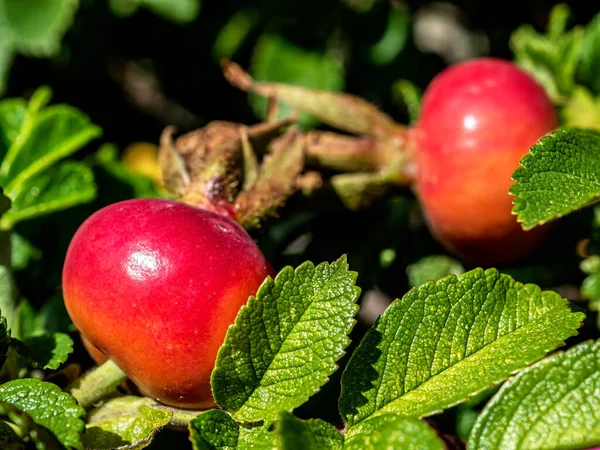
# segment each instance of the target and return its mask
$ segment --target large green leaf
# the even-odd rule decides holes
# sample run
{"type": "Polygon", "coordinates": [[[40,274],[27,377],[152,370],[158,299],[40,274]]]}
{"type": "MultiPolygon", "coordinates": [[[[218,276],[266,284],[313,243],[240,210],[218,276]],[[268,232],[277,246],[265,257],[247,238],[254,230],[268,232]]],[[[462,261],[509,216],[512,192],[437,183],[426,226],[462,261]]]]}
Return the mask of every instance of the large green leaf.
{"type": "Polygon", "coordinates": [[[352,356],[342,376],[342,391],[339,404],[342,415],[351,426],[375,415],[391,412],[404,416],[420,417],[432,414],[459,403],[508,377],[513,372],[526,366],[562,344],[566,338],[575,334],[584,317],[583,313],[571,313],[568,302],[554,292],[540,290],[536,285],[523,285],[493,269],[486,270],[476,269],[458,277],[451,275],[436,282],[431,281],[409,292],[400,300],[393,302],[383,315],[367,333],[352,356]]]}
{"type": "Polygon", "coordinates": [[[445,446],[434,430],[420,420],[387,413],[367,420],[348,430],[344,445],[344,450],[377,450],[392,449],[415,450],[445,450],[445,446]]]}
{"type": "Polygon", "coordinates": [[[359,308],[355,303],[361,290],[355,284],[357,274],[348,270],[347,260],[343,257],[332,264],[323,263],[316,266],[309,262],[302,264],[295,270],[290,267],[283,268],[275,279],[267,278],[257,293],[240,311],[233,326],[229,329],[224,343],[219,352],[211,381],[214,397],[221,408],[232,413],[235,419],[243,421],[254,421],[273,418],[282,410],[290,410],[301,405],[322,386],[337,368],[336,361],[344,354],[344,350],[349,343],[348,335],[355,323],[354,316],[359,308]]]}
{"type": "Polygon", "coordinates": [[[10,403],[29,415],[35,423],[51,431],[66,448],[82,449],[81,436],[84,429],[83,417],[85,413],[84,409],[80,407],[72,396],[63,392],[57,385],[31,378],[7,382],[0,386],[0,402],[10,403]]]}
{"type": "Polygon", "coordinates": [[[13,429],[18,431],[18,436],[13,431],[12,435],[5,427],[0,427],[0,442],[2,450],[20,450],[25,449],[25,442],[18,437],[19,436],[30,441],[37,450],[64,450],[64,448],[54,435],[45,427],[39,424],[28,414],[16,406],[8,402],[0,401],[0,418],[5,422],[0,423],[11,423],[9,430],[13,429]]]}
{"type": "Polygon", "coordinates": [[[582,46],[582,54],[580,70],[581,81],[587,86],[593,89],[594,93],[600,95],[600,14],[597,14],[591,22],[586,26],[582,46]]]}
{"type": "Polygon", "coordinates": [[[543,138],[530,149],[530,153],[521,160],[520,167],[512,174],[515,182],[509,193],[515,195],[513,212],[517,215],[524,228],[529,229],[565,215],[594,203],[600,200],[600,133],[588,130],[566,129],[557,131],[543,138]]]}
{"type": "Polygon", "coordinates": [[[600,342],[587,342],[562,353],[558,353],[541,361],[522,372],[507,382],[486,406],[473,427],[469,440],[469,449],[519,450],[532,449],[577,449],[588,448],[600,445],[600,421],[597,416],[600,408],[600,342]]]}

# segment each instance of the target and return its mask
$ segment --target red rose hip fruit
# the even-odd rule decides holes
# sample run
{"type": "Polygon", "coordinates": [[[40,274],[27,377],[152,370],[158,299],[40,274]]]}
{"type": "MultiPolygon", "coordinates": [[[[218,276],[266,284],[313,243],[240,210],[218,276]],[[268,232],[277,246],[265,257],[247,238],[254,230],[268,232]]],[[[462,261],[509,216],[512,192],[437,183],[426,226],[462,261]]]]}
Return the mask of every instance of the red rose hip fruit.
{"type": "Polygon", "coordinates": [[[267,275],[273,275],[272,268],[255,243],[241,226],[227,217],[177,202],[159,199],[136,199],[113,204],[97,212],[85,221],[74,236],[68,250],[63,271],[63,288],[66,307],[73,321],[86,340],[113,360],[145,394],[169,405],[187,408],[206,408],[214,406],[210,385],[210,378],[219,348],[230,325],[250,295],[254,295],[267,275]]]}
{"type": "Polygon", "coordinates": [[[558,126],[557,114],[553,105],[541,86],[529,75],[511,62],[492,58],[478,58],[454,65],[439,74],[425,90],[419,121],[411,132],[418,170],[416,188],[429,227],[438,240],[451,251],[469,262],[484,265],[511,262],[531,252],[540,240],[545,228],[524,232],[512,212],[512,198],[508,193],[512,183],[511,177],[519,162],[539,139],[558,126]]]}

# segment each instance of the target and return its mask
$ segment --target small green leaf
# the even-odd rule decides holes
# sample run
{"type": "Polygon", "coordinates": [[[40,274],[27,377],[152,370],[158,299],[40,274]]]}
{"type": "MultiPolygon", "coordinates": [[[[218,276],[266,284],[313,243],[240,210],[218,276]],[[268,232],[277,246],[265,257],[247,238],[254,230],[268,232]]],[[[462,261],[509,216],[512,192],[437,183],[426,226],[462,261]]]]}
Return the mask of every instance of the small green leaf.
{"type": "Polygon", "coordinates": [[[42,251],[18,233],[12,232],[10,236],[11,242],[11,264],[13,271],[25,270],[32,261],[38,261],[42,255],[42,251]]]}
{"type": "Polygon", "coordinates": [[[60,42],[64,34],[71,24],[79,4],[79,0],[31,0],[27,1],[17,0],[0,0],[0,21],[6,29],[6,37],[14,48],[23,53],[38,56],[50,56],[56,54],[60,48],[60,42]]]}
{"type": "Polygon", "coordinates": [[[336,362],[343,354],[349,342],[348,334],[355,324],[354,316],[359,308],[355,303],[361,290],[355,286],[357,274],[348,270],[347,259],[343,257],[331,264],[323,263],[315,267],[311,262],[305,262],[295,270],[288,266],[280,271],[275,280],[267,278],[258,291],[240,311],[233,326],[229,329],[224,343],[220,348],[211,381],[214,397],[221,408],[232,413],[235,419],[243,421],[253,421],[275,418],[280,410],[290,410],[301,405],[322,386],[337,368],[336,362]]]}
{"type": "Polygon", "coordinates": [[[73,397],[63,392],[57,385],[31,378],[7,382],[0,386],[0,402],[8,402],[29,415],[35,423],[47,429],[54,434],[61,444],[68,448],[82,449],[81,436],[84,429],[83,418],[86,412],[77,403],[73,397]]]}
{"type": "Polygon", "coordinates": [[[54,105],[44,109],[33,115],[31,119],[25,121],[17,137],[8,151],[0,167],[0,176],[6,194],[13,199],[20,191],[20,185],[30,178],[38,174],[59,160],[73,153],[101,134],[101,129],[90,122],[89,118],[76,109],[66,105],[54,105]]]}
{"type": "Polygon", "coordinates": [[[502,450],[507,449],[577,449],[588,448],[600,445],[600,424],[597,413],[600,409],[600,398],[597,394],[600,389],[600,342],[588,342],[549,357],[528,368],[506,383],[486,406],[476,422],[470,435],[468,447],[473,450],[484,449],[502,450]]]}
{"type": "MultiPolygon", "coordinates": [[[[0,418],[9,423],[16,429],[21,437],[30,439],[37,450],[64,450],[64,448],[58,441],[54,435],[48,431],[45,427],[38,424],[33,420],[31,416],[14,405],[0,400],[0,418]]],[[[17,449],[24,448],[24,441],[22,447],[17,447],[14,441],[9,444],[17,449]]],[[[0,443],[3,444],[2,437],[0,437],[0,443]]],[[[11,439],[11,436],[6,436],[6,439],[11,439]]],[[[6,450],[12,449],[10,447],[6,447],[6,450]]],[[[4,450],[4,446],[0,447],[4,450]]]]}
{"type": "MultiPolygon", "coordinates": [[[[329,91],[340,91],[344,85],[344,73],[342,64],[337,60],[326,54],[308,51],[297,46],[277,34],[266,34],[260,38],[255,48],[250,72],[256,80],[284,83],[329,91]]],[[[261,118],[266,118],[267,98],[250,93],[250,103],[256,115],[261,118]]],[[[298,122],[303,128],[310,128],[316,124],[316,120],[302,112],[298,122]]],[[[285,103],[279,102],[278,118],[288,117],[292,111],[291,107],[285,103]]]]}
{"type": "Polygon", "coordinates": [[[246,42],[246,38],[250,32],[258,24],[259,15],[256,11],[248,9],[240,9],[231,16],[228,21],[220,30],[214,42],[212,49],[212,55],[214,60],[219,61],[223,58],[231,58],[242,45],[246,42]]]}
{"type": "Polygon", "coordinates": [[[583,313],[571,313],[568,302],[552,291],[542,291],[535,285],[523,285],[493,269],[486,270],[476,269],[458,277],[451,275],[436,282],[431,281],[408,292],[403,298],[392,303],[383,315],[367,333],[352,356],[342,376],[342,391],[339,404],[342,417],[352,426],[374,415],[391,412],[404,416],[423,417],[457,404],[499,382],[564,343],[565,339],[575,334],[584,317],[583,313]]]}
{"type": "Polygon", "coordinates": [[[200,11],[201,4],[200,0],[137,0],[140,5],[165,18],[174,22],[183,23],[189,23],[196,19],[200,11]]]}
{"type": "Polygon", "coordinates": [[[331,424],[319,419],[302,420],[297,418],[292,414],[286,411],[282,411],[279,415],[275,428],[275,432],[279,441],[279,447],[283,450],[341,450],[343,446],[343,437],[331,424]]]}
{"type": "Polygon", "coordinates": [[[15,192],[11,209],[0,218],[0,229],[11,229],[16,223],[69,208],[73,206],[93,200],[96,195],[96,187],[92,170],[81,163],[66,161],[24,181],[15,192]]]}
{"type": "Polygon", "coordinates": [[[0,160],[4,158],[8,150],[19,136],[24,125],[25,121],[28,117],[28,110],[26,102],[22,99],[7,99],[0,101],[0,160]]]}
{"type": "Polygon", "coordinates": [[[600,14],[597,14],[585,28],[582,46],[582,53],[579,74],[583,83],[594,91],[595,94],[600,95],[600,14]]]}
{"type": "Polygon", "coordinates": [[[0,32],[0,95],[4,94],[6,87],[8,76],[14,57],[14,50],[11,44],[5,40],[4,33],[0,32]]]}
{"type": "Polygon", "coordinates": [[[577,128],[590,129],[600,131],[600,99],[595,97],[584,87],[578,86],[573,91],[570,97],[564,105],[561,111],[562,119],[562,123],[565,128],[577,128]]]}
{"type": "Polygon", "coordinates": [[[513,213],[517,215],[524,228],[529,229],[555,219],[592,204],[600,199],[600,159],[598,155],[600,148],[600,133],[587,130],[570,129],[559,130],[543,138],[530,149],[530,153],[521,160],[520,166],[513,174],[513,179],[516,183],[511,188],[510,193],[515,195],[513,213]]]}
{"type": "Polygon", "coordinates": [[[575,27],[566,33],[565,29],[570,12],[566,5],[558,4],[551,11],[547,34],[540,34],[529,24],[521,26],[511,35],[510,46],[515,55],[515,61],[534,76],[540,84],[544,86],[549,96],[557,103],[561,103],[567,99],[575,86],[576,76],[579,64],[584,35],[582,27],[575,27]]]}
{"type": "Polygon", "coordinates": [[[420,420],[388,413],[367,420],[348,430],[343,450],[375,450],[392,449],[415,450],[445,450],[445,446],[434,430],[420,420]]]}
{"type": "Polygon", "coordinates": [[[127,396],[109,400],[99,408],[94,409],[90,413],[83,440],[86,448],[91,450],[102,449],[120,449],[135,450],[147,447],[151,442],[156,432],[168,423],[172,415],[169,411],[153,408],[157,403],[151,399],[140,397],[127,396]]]}
{"type": "Polygon", "coordinates": [[[403,9],[392,7],[389,12],[387,25],[385,30],[379,41],[369,48],[369,56],[372,63],[379,66],[383,66],[389,64],[401,53],[405,46],[410,34],[410,15],[407,9],[403,9]]]}
{"type": "Polygon", "coordinates": [[[73,351],[73,341],[67,334],[61,333],[56,333],[52,334],[46,334],[35,336],[25,337],[20,341],[13,339],[12,344],[16,349],[19,355],[27,359],[33,367],[44,369],[56,370],[65,362],[73,351]]]}
{"type": "Polygon", "coordinates": [[[435,281],[448,275],[453,274],[458,276],[463,274],[465,271],[461,263],[453,258],[445,255],[431,255],[421,259],[416,262],[409,265],[406,270],[408,276],[409,284],[414,287],[423,284],[427,281],[431,280],[435,281]]]}
{"type": "Polygon", "coordinates": [[[274,435],[270,430],[270,427],[260,423],[249,424],[245,425],[236,423],[230,415],[221,410],[214,409],[203,413],[191,420],[189,427],[190,433],[190,441],[192,442],[194,450],[277,450],[276,439],[274,435]]]}

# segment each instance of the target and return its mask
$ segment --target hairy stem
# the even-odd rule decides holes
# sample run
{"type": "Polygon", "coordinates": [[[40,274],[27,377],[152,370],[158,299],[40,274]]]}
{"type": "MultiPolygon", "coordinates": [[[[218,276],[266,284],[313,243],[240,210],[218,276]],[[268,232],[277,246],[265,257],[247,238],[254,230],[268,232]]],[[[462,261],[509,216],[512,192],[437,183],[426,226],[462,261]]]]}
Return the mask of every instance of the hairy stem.
{"type": "Polygon", "coordinates": [[[108,395],[114,392],[119,385],[127,378],[126,374],[111,360],[108,361],[89,372],[85,374],[73,383],[67,390],[78,402],[84,408],[88,408],[108,395]]]}

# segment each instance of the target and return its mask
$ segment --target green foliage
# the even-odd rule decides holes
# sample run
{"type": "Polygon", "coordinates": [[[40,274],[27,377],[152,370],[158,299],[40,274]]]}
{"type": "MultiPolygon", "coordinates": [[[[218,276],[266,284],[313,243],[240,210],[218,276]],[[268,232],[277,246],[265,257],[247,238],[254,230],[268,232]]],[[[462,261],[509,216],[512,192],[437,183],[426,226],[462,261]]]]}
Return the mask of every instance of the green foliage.
{"type": "Polygon", "coordinates": [[[243,450],[252,448],[258,450],[273,450],[275,447],[275,439],[269,427],[263,424],[237,424],[231,416],[223,411],[214,409],[203,413],[191,420],[189,427],[190,431],[190,439],[195,450],[243,450]]]}
{"type": "Polygon", "coordinates": [[[17,53],[36,56],[54,56],[59,52],[61,39],[72,22],[79,3],[79,0],[31,0],[26,2],[19,0],[0,0],[0,94],[4,91],[5,81],[13,56],[17,53]]]}
{"type": "Polygon", "coordinates": [[[0,153],[4,156],[0,165],[0,184],[4,190],[4,194],[12,201],[11,208],[0,218],[0,227],[5,230],[11,229],[17,222],[67,208],[94,199],[96,192],[93,175],[90,169],[83,164],[69,161],[54,165],[58,161],[70,155],[101,134],[100,128],[90,122],[88,118],[77,110],[66,105],[56,105],[45,107],[50,98],[49,89],[41,88],[32,97],[28,104],[16,98],[0,101],[0,153]]]}
{"type": "Polygon", "coordinates": [[[524,367],[562,344],[565,339],[575,334],[584,316],[580,313],[571,313],[567,302],[554,292],[540,290],[536,285],[523,285],[492,269],[485,271],[478,268],[459,277],[449,276],[436,282],[428,282],[393,303],[365,336],[351,358],[342,376],[342,391],[339,403],[341,412],[346,422],[352,426],[373,416],[391,412],[404,416],[422,417],[433,414],[461,402],[492,385],[503,381],[514,371],[524,367]]]}
{"type": "Polygon", "coordinates": [[[280,441],[280,448],[287,450],[341,450],[343,445],[343,437],[333,426],[321,420],[316,419],[310,420],[301,420],[297,418],[290,413],[284,411],[279,414],[278,421],[276,427],[276,433],[280,441]]]}
{"type": "Polygon", "coordinates": [[[600,343],[587,342],[562,353],[558,353],[535,364],[507,382],[486,406],[476,422],[469,440],[469,449],[530,449],[549,448],[572,449],[589,448],[600,444],[600,424],[596,413],[600,407],[600,400],[595,393],[600,387],[600,343]]]}
{"type": "Polygon", "coordinates": [[[571,129],[557,131],[541,139],[522,160],[518,169],[513,173],[514,184],[509,192],[515,196],[513,211],[526,230],[595,203],[600,196],[600,161],[597,157],[597,153],[600,148],[600,133],[588,130],[571,129]]]}
{"type": "Polygon", "coordinates": [[[30,441],[37,450],[63,450],[65,449],[52,433],[42,425],[38,424],[31,416],[22,410],[10,403],[0,401],[0,417],[5,421],[0,423],[10,425],[0,427],[0,442],[3,446],[2,448],[8,450],[25,449],[26,442],[30,441]],[[13,428],[17,430],[18,434],[13,430],[13,428]]]}
{"type": "Polygon", "coordinates": [[[458,276],[463,274],[465,271],[461,263],[454,258],[444,255],[430,255],[419,260],[414,263],[407,266],[407,274],[410,285],[414,287],[421,285],[430,280],[437,280],[448,275],[453,274],[458,276]]]}
{"type": "Polygon", "coordinates": [[[172,412],[164,410],[152,408],[158,404],[151,399],[129,396],[109,400],[101,406],[91,411],[88,418],[85,433],[83,437],[83,442],[86,448],[92,450],[99,449],[125,449],[129,450],[146,448],[150,443],[155,433],[169,422],[172,416],[172,412]]]}
{"type": "MultiPolygon", "coordinates": [[[[326,54],[308,51],[295,45],[278,34],[268,33],[261,37],[255,48],[250,72],[257,81],[282,82],[307,87],[333,91],[341,90],[344,85],[344,72],[343,67],[337,59],[326,54]]],[[[266,118],[267,99],[250,93],[250,103],[256,115],[262,118],[266,118]]],[[[302,127],[309,128],[316,124],[316,120],[303,113],[298,121],[302,127]]],[[[288,117],[292,111],[289,105],[279,102],[278,111],[278,118],[288,117]]]]}
{"type": "Polygon", "coordinates": [[[387,413],[364,421],[348,430],[344,445],[344,450],[376,450],[394,448],[400,448],[408,450],[442,450],[446,448],[444,444],[434,431],[421,420],[405,417],[391,413],[387,413]]]}
{"type": "Polygon", "coordinates": [[[74,449],[82,449],[81,437],[84,427],[83,419],[85,412],[76,402],[74,398],[63,392],[57,385],[30,378],[21,380],[10,381],[0,386],[0,402],[11,404],[27,414],[36,424],[45,428],[54,434],[63,446],[74,449]]]}
{"type": "Polygon", "coordinates": [[[343,354],[349,342],[348,335],[355,323],[354,317],[358,308],[355,302],[361,290],[354,285],[357,273],[349,272],[345,257],[331,264],[323,263],[315,267],[311,262],[304,263],[295,270],[290,267],[283,268],[275,279],[267,278],[257,293],[241,310],[233,326],[229,329],[224,343],[219,352],[211,380],[214,398],[221,408],[232,413],[237,420],[254,421],[274,418],[279,411],[291,409],[301,405],[324,384],[337,367],[335,363],[343,354]]]}
{"type": "Polygon", "coordinates": [[[138,8],[143,7],[171,21],[183,24],[194,21],[200,12],[201,0],[109,0],[110,6],[114,14],[119,16],[126,17],[136,12],[138,8]]]}

